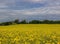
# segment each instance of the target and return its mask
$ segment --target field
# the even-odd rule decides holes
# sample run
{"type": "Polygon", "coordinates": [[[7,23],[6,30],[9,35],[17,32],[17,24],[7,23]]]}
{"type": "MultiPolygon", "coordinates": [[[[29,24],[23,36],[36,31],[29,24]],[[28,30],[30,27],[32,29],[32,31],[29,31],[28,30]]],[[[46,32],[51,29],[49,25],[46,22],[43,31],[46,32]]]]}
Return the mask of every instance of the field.
{"type": "Polygon", "coordinates": [[[19,25],[14,25],[4,26],[0,26],[0,44],[60,44],[60,24],[17,24],[19,25]]]}

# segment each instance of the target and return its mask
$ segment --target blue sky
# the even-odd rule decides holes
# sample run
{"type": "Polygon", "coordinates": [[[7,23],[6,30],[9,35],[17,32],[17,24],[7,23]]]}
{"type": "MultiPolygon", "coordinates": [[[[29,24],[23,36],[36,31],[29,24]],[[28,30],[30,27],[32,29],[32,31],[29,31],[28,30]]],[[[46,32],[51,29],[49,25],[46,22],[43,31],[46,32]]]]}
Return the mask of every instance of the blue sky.
{"type": "Polygon", "coordinates": [[[60,20],[60,0],[0,0],[0,21],[8,21],[16,19],[24,20],[22,19],[31,20],[35,20],[33,19],[40,20],[46,20],[44,19],[53,20],[60,20]]]}

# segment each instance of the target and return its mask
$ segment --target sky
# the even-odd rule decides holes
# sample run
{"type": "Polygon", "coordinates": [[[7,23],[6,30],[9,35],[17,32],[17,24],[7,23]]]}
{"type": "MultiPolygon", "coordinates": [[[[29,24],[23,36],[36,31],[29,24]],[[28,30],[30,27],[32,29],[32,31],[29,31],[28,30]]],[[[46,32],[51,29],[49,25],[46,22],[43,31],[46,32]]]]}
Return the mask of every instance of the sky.
{"type": "Polygon", "coordinates": [[[10,21],[16,19],[25,20],[29,20],[27,21],[32,20],[60,20],[60,0],[0,0],[0,22],[6,21],[10,21]]]}

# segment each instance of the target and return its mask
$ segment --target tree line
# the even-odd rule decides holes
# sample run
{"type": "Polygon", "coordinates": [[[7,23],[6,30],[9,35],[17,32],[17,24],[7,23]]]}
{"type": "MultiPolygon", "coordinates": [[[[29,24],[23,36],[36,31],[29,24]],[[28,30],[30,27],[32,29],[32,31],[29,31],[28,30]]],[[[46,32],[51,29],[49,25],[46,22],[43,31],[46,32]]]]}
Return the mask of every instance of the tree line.
{"type": "Polygon", "coordinates": [[[16,24],[60,24],[60,20],[56,21],[58,20],[55,21],[51,20],[32,20],[28,22],[25,20],[19,21],[19,19],[15,19],[17,20],[6,22],[4,22],[0,23],[0,26],[3,26],[16,24]]]}

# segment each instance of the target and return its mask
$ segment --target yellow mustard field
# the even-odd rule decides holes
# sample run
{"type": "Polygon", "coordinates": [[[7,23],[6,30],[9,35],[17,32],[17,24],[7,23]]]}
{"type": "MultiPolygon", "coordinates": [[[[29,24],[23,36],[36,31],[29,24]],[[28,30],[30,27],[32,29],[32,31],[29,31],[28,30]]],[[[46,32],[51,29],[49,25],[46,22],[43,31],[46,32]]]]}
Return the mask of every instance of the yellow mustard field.
{"type": "Polygon", "coordinates": [[[19,25],[14,25],[4,26],[0,26],[0,44],[60,44],[60,24],[17,24],[19,25]]]}

